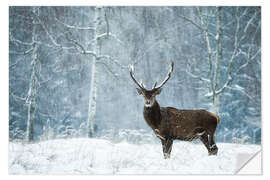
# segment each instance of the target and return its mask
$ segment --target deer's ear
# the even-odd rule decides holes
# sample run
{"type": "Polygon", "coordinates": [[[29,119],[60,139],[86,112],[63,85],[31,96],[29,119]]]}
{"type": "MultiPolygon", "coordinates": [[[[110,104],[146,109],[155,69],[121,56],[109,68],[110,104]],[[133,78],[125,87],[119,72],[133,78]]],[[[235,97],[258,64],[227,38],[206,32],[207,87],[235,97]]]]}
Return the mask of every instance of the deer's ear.
{"type": "Polygon", "coordinates": [[[157,95],[161,93],[162,89],[163,88],[160,88],[156,90],[155,94],[157,95]]]}
{"type": "Polygon", "coordinates": [[[138,93],[138,94],[142,94],[143,93],[142,90],[143,89],[137,88],[136,89],[138,93]]]}

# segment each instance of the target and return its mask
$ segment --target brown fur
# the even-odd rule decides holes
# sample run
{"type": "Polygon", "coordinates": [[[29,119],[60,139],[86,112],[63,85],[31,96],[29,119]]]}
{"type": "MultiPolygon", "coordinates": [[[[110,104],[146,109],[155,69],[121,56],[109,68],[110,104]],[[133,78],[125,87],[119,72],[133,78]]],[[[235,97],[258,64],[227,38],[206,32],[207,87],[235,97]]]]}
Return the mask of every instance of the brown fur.
{"type": "Polygon", "coordinates": [[[216,128],[219,121],[219,117],[215,114],[202,109],[200,110],[179,110],[175,108],[171,107],[160,107],[156,100],[152,107],[144,107],[143,115],[147,123],[153,130],[158,129],[160,133],[159,133],[162,137],[167,138],[177,139],[184,140],[190,140],[197,138],[196,133],[199,133],[200,129],[206,130],[208,134],[214,134],[216,128]]]}
{"type": "Polygon", "coordinates": [[[164,154],[165,158],[168,158],[170,153],[168,152],[171,148],[172,144],[172,141],[177,139],[179,140],[190,141],[199,138],[203,142],[207,149],[210,155],[215,155],[217,152],[217,148],[214,141],[214,135],[217,125],[220,121],[219,116],[215,114],[202,109],[200,110],[179,110],[175,108],[171,107],[160,107],[156,100],[152,107],[144,107],[143,114],[144,118],[147,123],[161,140],[165,146],[165,150],[164,154]],[[167,148],[167,152],[166,149],[166,143],[164,143],[168,141],[171,146],[167,148]]]}

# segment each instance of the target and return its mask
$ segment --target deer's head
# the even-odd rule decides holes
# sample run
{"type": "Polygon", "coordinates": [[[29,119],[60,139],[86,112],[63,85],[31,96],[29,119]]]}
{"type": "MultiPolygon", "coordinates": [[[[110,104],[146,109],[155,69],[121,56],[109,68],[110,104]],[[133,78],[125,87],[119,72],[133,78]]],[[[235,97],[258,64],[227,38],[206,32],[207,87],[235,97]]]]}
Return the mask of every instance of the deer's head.
{"type": "Polygon", "coordinates": [[[162,86],[168,81],[171,76],[172,70],[173,72],[174,63],[172,60],[171,63],[170,69],[166,77],[161,84],[157,86],[157,82],[156,81],[151,90],[147,90],[142,82],[140,83],[135,79],[133,71],[133,66],[129,66],[130,75],[133,80],[138,87],[137,89],[136,87],[137,92],[144,97],[144,106],[146,107],[150,107],[154,104],[156,95],[160,94],[162,90],[162,86]]]}

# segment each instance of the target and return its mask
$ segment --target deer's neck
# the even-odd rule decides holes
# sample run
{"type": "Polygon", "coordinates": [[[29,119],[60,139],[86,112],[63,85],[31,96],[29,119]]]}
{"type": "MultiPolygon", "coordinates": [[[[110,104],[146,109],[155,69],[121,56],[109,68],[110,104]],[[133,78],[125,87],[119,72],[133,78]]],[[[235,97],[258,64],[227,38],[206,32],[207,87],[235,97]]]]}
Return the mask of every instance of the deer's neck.
{"type": "Polygon", "coordinates": [[[157,101],[155,100],[154,104],[150,107],[148,107],[144,106],[144,110],[143,112],[144,118],[148,125],[153,129],[157,129],[161,121],[161,116],[160,107],[157,101]]]}

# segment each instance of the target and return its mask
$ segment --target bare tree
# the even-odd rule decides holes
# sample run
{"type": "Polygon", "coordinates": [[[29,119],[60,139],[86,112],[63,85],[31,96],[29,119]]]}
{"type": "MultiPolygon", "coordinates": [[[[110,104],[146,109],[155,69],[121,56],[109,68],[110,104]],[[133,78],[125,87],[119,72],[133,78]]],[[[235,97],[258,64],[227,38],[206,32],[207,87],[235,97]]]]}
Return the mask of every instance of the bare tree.
{"type": "Polygon", "coordinates": [[[108,60],[112,63],[114,63],[122,69],[126,69],[128,67],[121,64],[115,59],[111,56],[106,54],[102,54],[101,50],[102,46],[102,42],[107,39],[110,38],[121,44],[123,44],[121,40],[117,38],[117,36],[110,31],[110,27],[109,22],[106,11],[104,7],[99,6],[94,8],[94,12],[93,27],[83,27],[73,26],[56,19],[58,22],[67,28],[70,29],[66,35],[67,40],[72,43],[78,53],[92,58],[91,67],[91,81],[89,95],[88,111],[87,126],[87,137],[93,137],[94,133],[94,127],[96,115],[96,110],[98,94],[97,92],[98,88],[98,82],[99,72],[97,66],[99,64],[104,65],[102,66],[116,78],[119,76],[111,69],[106,60],[108,60]],[[71,29],[82,30],[87,30],[91,31],[91,36],[93,37],[90,41],[90,51],[89,48],[87,45],[83,45],[79,40],[72,37],[71,29]],[[105,29],[104,27],[105,24],[105,29]]]}
{"type": "MultiPolygon", "coordinates": [[[[13,54],[17,54],[25,56],[31,53],[31,66],[30,71],[31,73],[29,83],[29,87],[27,95],[25,98],[19,97],[15,95],[11,92],[14,98],[22,100],[26,104],[27,108],[27,124],[26,137],[27,141],[32,142],[34,139],[34,123],[36,107],[36,99],[39,83],[39,79],[40,63],[38,57],[38,51],[40,44],[36,42],[38,42],[38,38],[36,26],[33,24],[37,24],[37,19],[33,17],[32,21],[33,27],[32,29],[31,42],[24,42],[17,39],[13,37],[13,35],[10,31],[10,42],[19,44],[21,46],[25,46],[29,48],[29,49],[23,52],[19,52],[16,50],[11,50],[10,53],[13,54]]],[[[35,7],[32,7],[32,13],[38,15],[39,13],[39,8],[35,7]]],[[[17,62],[11,65],[10,66],[11,69],[14,65],[15,67],[18,62],[17,60],[17,62]]]]}
{"type": "MultiPolygon", "coordinates": [[[[240,27],[244,22],[247,29],[249,25],[255,18],[251,17],[249,21],[241,21],[247,14],[248,9],[241,11],[237,7],[234,18],[231,23],[235,24],[234,28],[234,32],[226,38],[231,38],[228,40],[232,41],[232,49],[224,49],[224,40],[223,29],[227,27],[221,23],[223,23],[222,19],[224,14],[223,7],[218,7],[210,9],[204,10],[200,7],[196,7],[196,12],[198,19],[198,23],[197,21],[183,15],[182,18],[190,23],[202,32],[202,36],[206,47],[208,66],[208,74],[205,78],[205,76],[198,75],[202,73],[198,72],[192,71],[190,65],[186,72],[191,76],[205,83],[210,91],[206,95],[206,97],[211,97],[215,113],[219,113],[219,97],[225,90],[225,89],[230,87],[237,73],[242,69],[247,66],[248,60],[237,68],[235,66],[238,64],[234,62],[239,60],[244,53],[241,45],[243,41],[247,41],[250,34],[248,35],[244,32],[241,31],[240,27]],[[225,81],[220,79],[221,67],[223,61],[228,62],[225,67],[226,71],[227,77],[225,81]],[[231,56],[226,56],[226,60],[223,54],[223,51],[229,52],[231,56]],[[213,26],[217,29],[213,32],[213,26]]],[[[260,48],[258,47],[257,51],[252,53],[256,57],[260,52],[260,48]]],[[[253,32],[253,36],[256,36],[256,32],[253,32]]],[[[254,47],[251,43],[249,47],[254,47]]],[[[256,12],[253,16],[257,16],[256,12]]],[[[229,27],[232,28],[232,25],[229,27]]]]}
{"type": "MultiPolygon", "coordinates": [[[[38,91],[41,86],[48,81],[43,78],[41,74],[42,64],[40,61],[40,50],[42,46],[53,47],[61,47],[55,40],[48,30],[44,23],[40,18],[40,7],[31,7],[31,10],[25,11],[21,14],[20,13],[13,15],[17,18],[21,16],[24,19],[30,19],[31,29],[30,42],[27,38],[22,40],[17,38],[18,34],[11,28],[9,34],[9,39],[10,43],[16,44],[19,48],[12,49],[8,52],[12,55],[16,55],[24,57],[21,58],[14,63],[9,66],[9,68],[13,68],[17,66],[19,62],[26,59],[30,56],[31,60],[30,67],[30,76],[27,95],[24,97],[14,94],[14,92],[10,92],[11,96],[15,99],[22,102],[23,105],[26,105],[27,109],[27,118],[26,137],[26,141],[30,142],[34,141],[34,136],[35,130],[34,130],[37,105],[36,99],[38,95],[38,91]],[[49,39],[49,44],[40,40],[40,36],[47,36],[49,39]],[[23,51],[18,51],[18,49],[27,49],[23,51]]],[[[25,28],[24,31],[28,31],[25,28]]]]}

